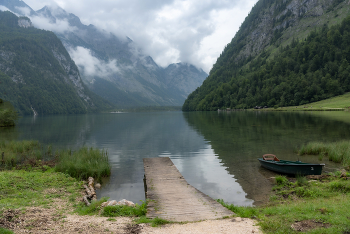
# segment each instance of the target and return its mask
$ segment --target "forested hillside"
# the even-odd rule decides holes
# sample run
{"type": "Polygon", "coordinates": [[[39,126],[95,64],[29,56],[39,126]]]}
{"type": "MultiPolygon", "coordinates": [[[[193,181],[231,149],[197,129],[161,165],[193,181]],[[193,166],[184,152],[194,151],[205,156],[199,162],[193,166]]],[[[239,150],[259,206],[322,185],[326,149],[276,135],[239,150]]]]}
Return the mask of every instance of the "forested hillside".
{"type": "Polygon", "coordinates": [[[350,58],[350,17],[345,18],[349,13],[349,5],[347,1],[338,0],[328,1],[310,1],[288,0],[284,1],[268,0],[260,0],[254,7],[236,35],[218,59],[209,76],[199,88],[190,95],[183,106],[183,111],[206,110],[216,110],[220,108],[229,108],[238,109],[251,108],[255,106],[287,106],[304,104],[324,99],[350,91],[350,68],[349,64],[350,58]]]}
{"type": "Polygon", "coordinates": [[[18,111],[22,114],[47,114],[70,113],[84,113],[110,107],[108,103],[90,92],[84,85],[81,80],[78,69],[61,42],[54,33],[33,28],[29,19],[24,17],[19,18],[10,12],[0,12],[0,98],[11,102],[18,111]]]}

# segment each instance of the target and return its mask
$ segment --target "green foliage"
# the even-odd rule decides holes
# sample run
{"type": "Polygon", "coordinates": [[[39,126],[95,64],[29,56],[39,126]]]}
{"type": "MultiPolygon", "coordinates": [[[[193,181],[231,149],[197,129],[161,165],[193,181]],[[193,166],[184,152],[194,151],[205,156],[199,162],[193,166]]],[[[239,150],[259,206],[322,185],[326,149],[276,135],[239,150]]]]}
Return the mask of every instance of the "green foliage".
{"type": "Polygon", "coordinates": [[[307,181],[306,177],[298,175],[297,175],[296,179],[297,177],[297,182],[298,186],[304,186],[308,185],[308,179],[307,181]]]}
{"type": "Polygon", "coordinates": [[[87,147],[83,147],[73,153],[71,150],[63,150],[58,153],[58,162],[54,170],[65,173],[73,177],[81,179],[86,179],[90,176],[98,180],[102,178],[110,175],[111,171],[108,159],[108,155],[106,151],[87,147]]]}
{"type": "Polygon", "coordinates": [[[5,229],[1,227],[0,228],[0,234],[13,234],[13,232],[7,229],[5,229]]]}
{"type": "Polygon", "coordinates": [[[109,199],[105,197],[104,197],[99,200],[95,200],[91,202],[90,206],[86,206],[85,204],[81,203],[79,207],[77,207],[76,212],[80,215],[98,215],[101,209],[101,205],[102,203],[107,201],[109,199]]]}
{"type": "Polygon", "coordinates": [[[289,184],[289,183],[288,179],[284,176],[278,176],[277,175],[276,180],[277,185],[284,186],[290,185],[289,184]]]}
{"type": "Polygon", "coordinates": [[[249,218],[257,217],[258,213],[258,210],[254,207],[246,207],[236,206],[232,204],[225,203],[222,199],[218,199],[217,201],[222,205],[228,209],[232,211],[237,215],[240,217],[249,218]]]}
{"type": "MultiPolygon", "coordinates": [[[[226,108],[241,109],[251,108],[255,106],[267,106],[271,107],[278,106],[295,106],[326,99],[350,91],[350,82],[349,78],[350,72],[350,40],[350,17],[346,17],[340,25],[329,27],[325,26],[320,31],[312,31],[304,41],[295,41],[280,50],[272,56],[268,52],[264,51],[253,59],[249,58],[241,61],[232,61],[245,43],[244,39],[247,34],[242,34],[244,23],[232,42],[227,46],[201,87],[197,88],[194,92],[189,95],[183,106],[183,111],[195,111],[214,110],[226,108]]],[[[246,20],[250,20],[252,25],[254,21],[249,15],[246,20]]],[[[255,11],[256,5],[251,12],[255,11]]]]}
{"type": "Polygon", "coordinates": [[[107,217],[129,216],[136,216],[138,217],[145,216],[147,211],[146,208],[146,203],[141,204],[143,205],[138,205],[137,203],[135,207],[128,206],[126,205],[108,206],[104,207],[101,215],[107,217]]]}
{"type": "Polygon", "coordinates": [[[155,227],[159,227],[157,226],[168,224],[173,222],[167,220],[156,217],[156,219],[155,217],[152,221],[152,225],[150,226],[155,227]]]}
{"type": "Polygon", "coordinates": [[[330,188],[331,191],[345,193],[349,193],[350,191],[350,186],[349,182],[345,181],[334,181],[329,184],[330,188]]]}
{"type": "Polygon", "coordinates": [[[163,219],[157,217],[153,219],[150,219],[145,216],[142,216],[138,218],[133,221],[137,224],[144,223],[150,223],[152,227],[159,227],[159,226],[171,223],[173,223],[174,222],[163,219]]]}

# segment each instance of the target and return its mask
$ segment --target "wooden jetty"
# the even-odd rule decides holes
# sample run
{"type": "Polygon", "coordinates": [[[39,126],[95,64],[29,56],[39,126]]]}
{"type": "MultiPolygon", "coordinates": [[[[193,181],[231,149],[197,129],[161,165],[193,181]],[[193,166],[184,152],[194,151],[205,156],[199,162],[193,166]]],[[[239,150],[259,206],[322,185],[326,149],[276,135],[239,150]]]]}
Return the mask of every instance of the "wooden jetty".
{"type": "Polygon", "coordinates": [[[226,216],[230,216],[234,214],[233,212],[224,207],[216,201],[195,188],[189,184],[188,184],[171,160],[167,157],[163,157],[159,158],[144,158],[145,180],[145,187],[146,199],[148,199],[147,213],[147,217],[152,218],[158,217],[164,219],[178,222],[189,221],[196,221],[222,218],[226,216]]]}

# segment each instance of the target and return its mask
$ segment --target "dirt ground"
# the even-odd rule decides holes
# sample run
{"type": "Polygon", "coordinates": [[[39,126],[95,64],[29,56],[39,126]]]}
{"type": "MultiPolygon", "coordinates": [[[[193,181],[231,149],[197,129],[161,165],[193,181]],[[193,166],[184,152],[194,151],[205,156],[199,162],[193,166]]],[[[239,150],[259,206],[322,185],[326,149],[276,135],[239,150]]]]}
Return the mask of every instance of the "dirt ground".
{"type": "Polygon", "coordinates": [[[28,208],[24,211],[18,210],[6,210],[3,214],[4,218],[0,218],[0,226],[12,230],[17,234],[24,233],[33,233],[37,234],[48,233],[82,233],[86,234],[99,233],[115,233],[126,234],[133,233],[137,234],[142,233],[150,233],[154,234],[161,233],[165,233],[169,234],[174,233],[189,233],[193,234],[198,233],[211,233],[215,234],[222,233],[262,233],[254,220],[248,219],[243,219],[238,217],[219,220],[212,220],[183,224],[170,224],[159,227],[152,227],[148,224],[133,224],[133,218],[119,217],[113,219],[109,219],[105,217],[89,216],[81,216],[73,214],[65,214],[62,210],[58,209],[57,205],[63,205],[58,203],[56,206],[48,209],[35,207],[28,208]]]}

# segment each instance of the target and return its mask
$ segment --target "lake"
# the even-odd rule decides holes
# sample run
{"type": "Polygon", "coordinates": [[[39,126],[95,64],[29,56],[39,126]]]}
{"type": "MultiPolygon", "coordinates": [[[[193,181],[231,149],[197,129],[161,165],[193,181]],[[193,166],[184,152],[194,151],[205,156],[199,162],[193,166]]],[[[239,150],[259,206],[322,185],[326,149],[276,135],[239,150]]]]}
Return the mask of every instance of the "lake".
{"type": "Polygon", "coordinates": [[[189,113],[177,112],[137,112],[135,113],[115,113],[76,115],[30,116],[22,117],[15,128],[1,129],[0,134],[0,140],[21,140],[34,139],[46,145],[52,145],[54,149],[67,148],[74,150],[84,145],[107,150],[112,168],[112,175],[104,180],[102,187],[98,192],[98,197],[108,197],[114,200],[126,199],[138,203],[145,199],[143,183],[144,171],[143,166],[143,158],[152,157],[170,157],[178,169],[189,183],[214,199],[220,198],[229,203],[244,206],[260,205],[266,202],[270,196],[271,186],[268,178],[276,174],[261,168],[257,158],[267,153],[272,153],[283,159],[292,160],[299,160],[307,162],[322,162],[326,164],[324,171],[333,171],[341,166],[324,159],[320,161],[318,156],[298,156],[296,150],[303,144],[313,141],[331,142],[350,139],[350,112],[219,112],[193,112],[189,113]]]}

